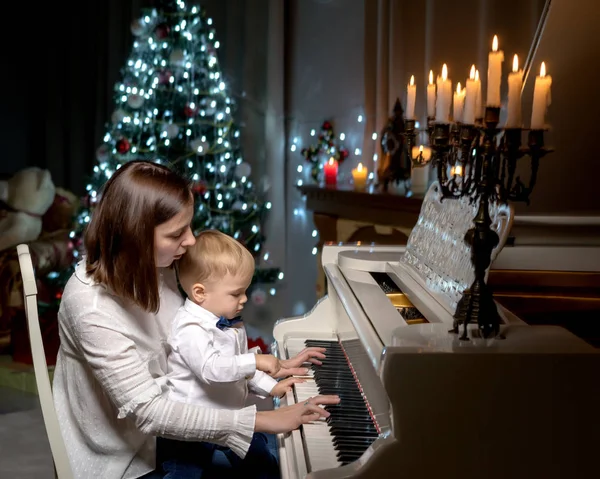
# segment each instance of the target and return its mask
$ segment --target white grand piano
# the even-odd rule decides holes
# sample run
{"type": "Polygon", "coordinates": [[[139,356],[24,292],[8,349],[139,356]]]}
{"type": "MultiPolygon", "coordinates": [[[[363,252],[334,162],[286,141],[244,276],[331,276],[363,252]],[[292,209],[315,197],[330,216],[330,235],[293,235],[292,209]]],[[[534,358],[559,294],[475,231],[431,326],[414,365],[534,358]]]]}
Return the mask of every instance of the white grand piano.
{"type": "MultiPolygon", "coordinates": [[[[471,325],[469,341],[461,341],[458,335],[449,333],[458,299],[473,278],[469,247],[461,240],[471,224],[475,206],[462,201],[444,202],[443,209],[435,182],[425,198],[419,219],[405,247],[325,246],[321,259],[327,279],[328,293],[307,315],[281,320],[275,325],[273,351],[282,358],[292,357],[306,346],[325,346],[328,356],[323,365],[312,367],[311,378],[281,399],[279,405],[298,403],[318,394],[340,394],[341,404],[327,408],[331,413],[329,420],[306,425],[291,433],[278,436],[282,479],[311,478],[576,478],[599,477],[600,462],[600,351],[566,330],[556,326],[529,326],[498,304],[505,339],[479,337],[477,325],[471,325]]],[[[494,254],[495,264],[527,268],[578,268],[583,271],[600,271],[600,247],[534,249],[504,245],[514,216],[507,206],[490,211],[501,241],[494,254]]]]}

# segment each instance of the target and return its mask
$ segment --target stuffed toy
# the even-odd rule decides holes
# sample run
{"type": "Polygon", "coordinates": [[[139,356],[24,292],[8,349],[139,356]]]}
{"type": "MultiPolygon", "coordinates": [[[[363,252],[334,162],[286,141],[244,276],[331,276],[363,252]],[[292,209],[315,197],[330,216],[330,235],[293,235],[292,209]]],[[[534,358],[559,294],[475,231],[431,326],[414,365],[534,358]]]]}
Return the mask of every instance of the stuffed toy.
{"type": "Polygon", "coordinates": [[[0,182],[0,251],[15,247],[19,244],[33,241],[38,238],[42,230],[42,217],[54,202],[56,190],[49,171],[36,167],[32,167],[21,170],[8,180],[0,182]]]}

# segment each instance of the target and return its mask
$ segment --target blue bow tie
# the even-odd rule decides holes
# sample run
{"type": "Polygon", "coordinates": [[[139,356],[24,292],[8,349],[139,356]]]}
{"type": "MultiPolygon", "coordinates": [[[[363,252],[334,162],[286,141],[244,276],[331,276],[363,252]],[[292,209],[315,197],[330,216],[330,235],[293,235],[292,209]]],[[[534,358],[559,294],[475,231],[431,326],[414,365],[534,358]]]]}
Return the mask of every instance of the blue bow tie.
{"type": "Polygon", "coordinates": [[[239,316],[234,318],[230,320],[222,316],[221,316],[218,321],[216,325],[220,330],[224,330],[225,328],[229,328],[233,326],[233,325],[237,323],[242,322],[242,318],[239,316]]]}

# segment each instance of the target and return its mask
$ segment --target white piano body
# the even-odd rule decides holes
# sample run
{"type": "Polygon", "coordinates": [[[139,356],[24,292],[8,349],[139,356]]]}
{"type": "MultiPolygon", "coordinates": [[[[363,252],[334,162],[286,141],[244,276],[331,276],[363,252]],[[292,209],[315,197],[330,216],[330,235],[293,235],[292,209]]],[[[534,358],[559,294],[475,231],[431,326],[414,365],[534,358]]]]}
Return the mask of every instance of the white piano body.
{"type": "MultiPolygon", "coordinates": [[[[507,339],[485,339],[478,336],[477,325],[471,325],[471,340],[463,341],[449,332],[453,322],[453,313],[462,290],[472,279],[468,248],[460,239],[470,224],[472,206],[459,202],[441,206],[435,183],[426,196],[420,218],[406,246],[384,247],[346,245],[324,247],[322,261],[328,284],[328,294],[307,315],[278,321],[274,329],[274,351],[281,357],[291,357],[306,346],[306,340],[326,341],[342,351],[343,374],[353,379],[365,406],[367,420],[356,411],[356,392],[342,397],[341,406],[332,409],[335,422],[319,422],[278,437],[282,478],[430,478],[437,477],[486,478],[563,478],[590,477],[591,467],[598,468],[596,454],[600,445],[600,352],[563,328],[552,326],[529,326],[498,304],[503,323],[501,330],[507,339]]],[[[563,270],[565,253],[571,255],[571,263],[592,271],[600,271],[600,248],[552,248],[550,257],[513,246],[502,249],[512,222],[512,210],[501,208],[490,212],[502,242],[494,254],[496,263],[511,265],[518,261],[525,269],[548,268],[554,259],[563,270]]],[[[297,403],[317,394],[335,392],[342,382],[329,372],[299,385],[278,402],[282,405],[297,403]]]]}

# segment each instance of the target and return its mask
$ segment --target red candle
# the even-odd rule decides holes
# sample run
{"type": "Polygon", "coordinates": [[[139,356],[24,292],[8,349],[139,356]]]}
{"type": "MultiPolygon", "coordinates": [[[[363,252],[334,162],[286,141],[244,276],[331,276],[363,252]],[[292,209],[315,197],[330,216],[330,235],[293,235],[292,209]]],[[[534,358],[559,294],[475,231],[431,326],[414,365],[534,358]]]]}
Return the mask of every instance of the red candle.
{"type": "Polygon", "coordinates": [[[324,176],[326,185],[336,185],[337,181],[338,166],[338,162],[332,156],[324,166],[324,176]]]}

